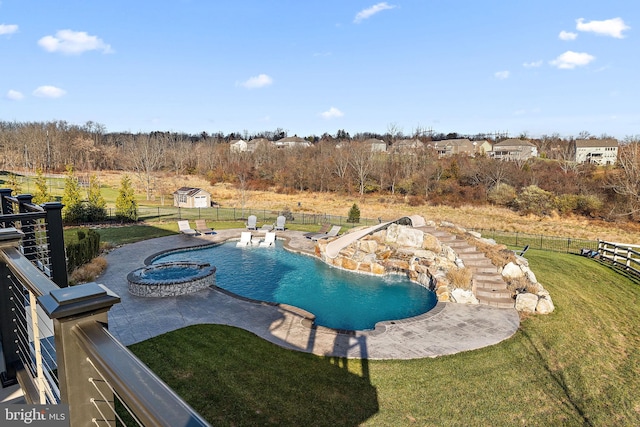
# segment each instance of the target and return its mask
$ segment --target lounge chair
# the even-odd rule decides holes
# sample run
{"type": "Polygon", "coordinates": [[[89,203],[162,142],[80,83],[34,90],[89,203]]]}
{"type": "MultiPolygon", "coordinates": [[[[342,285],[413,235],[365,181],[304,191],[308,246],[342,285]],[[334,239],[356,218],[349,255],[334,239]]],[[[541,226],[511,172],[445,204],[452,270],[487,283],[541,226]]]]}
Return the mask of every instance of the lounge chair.
{"type": "Polygon", "coordinates": [[[313,236],[327,233],[331,227],[331,223],[324,223],[318,231],[314,232],[308,232],[303,234],[304,237],[311,239],[313,236]]]}
{"type": "Polygon", "coordinates": [[[275,239],[276,235],[275,232],[267,232],[265,236],[265,240],[260,242],[259,246],[262,247],[270,247],[275,246],[275,239]]]}
{"type": "Polygon", "coordinates": [[[284,231],[285,229],[285,227],[286,217],[282,216],[278,216],[276,220],[275,229],[277,231],[284,231]]]}
{"type": "Polygon", "coordinates": [[[257,230],[257,217],[254,215],[250,215],[247,219],[246,228],[249,230],[257,230]]]}
{"type": "Polygon", "coordinates": [[[216,234],[214,230],[206,226],[206,220],[202,219],[199,219],[195,221],[196,225],[196,230],[198,233],[205,234],[216,234]]]}
{"type": "Polygon", "coordinates": [[[341,229],[341,226],[333,226],[327,233],[323,234],[319,234],[311,237],[312,241],[318,241],[318,240],[337,236],[341,229]]]}
{"type": "Polygon", "coordinates": [[[251,245],[251,243],[252,237],[251,232],[242,232],[241,235],[240,241],[237,242],[236,246],[238,247],[242,247],[251,245]]]}
{"type": "Polygon", "coordinates": [[[195,236],[199,234],[198,232],[190,227],[189,222],[188,220],[179,220],[178,223],[179,231],[184,234],[187,235],[191,236],[195,236]]]}

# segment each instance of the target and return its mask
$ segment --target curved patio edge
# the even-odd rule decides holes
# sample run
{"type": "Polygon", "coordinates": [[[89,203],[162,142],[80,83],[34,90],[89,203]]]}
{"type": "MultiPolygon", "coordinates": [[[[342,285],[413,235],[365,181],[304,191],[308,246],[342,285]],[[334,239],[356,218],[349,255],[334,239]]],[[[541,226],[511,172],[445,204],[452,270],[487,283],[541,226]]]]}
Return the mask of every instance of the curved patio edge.
{"type": "MultiPolygon", "coordinates": [[[[215,235],[188,237],[177,235],[153,239],[121,246],[106,254],[108,267],[97,280],[119,295],[122,301],[109,311],[109,330],[126,346],[170,331],[197,324],[218,324],[239,327],[282,347],[323,356],[374,359],[412,359],[448,355],[494,345],[513,336],[519,327],[519,313],[514,309],[504,309],[481,305],[467,305],[451,303],[439,303],[429,312],[413,318],[379,322],[374,330],[356,331],[338,331],[309,324],[308,315],[284,306],[245,300],[214,289],[207,289],[191,295],[153,299],[137,297],[128,293],[126,276],[131,271],[144,265],[144,260],[151,255],[165,250],[216,243],[240,237],[241,229],[220,231],[215,235]]],[[[300,231],[278,232],[278,237],[293,241],[304,238],[300,231]]]]}

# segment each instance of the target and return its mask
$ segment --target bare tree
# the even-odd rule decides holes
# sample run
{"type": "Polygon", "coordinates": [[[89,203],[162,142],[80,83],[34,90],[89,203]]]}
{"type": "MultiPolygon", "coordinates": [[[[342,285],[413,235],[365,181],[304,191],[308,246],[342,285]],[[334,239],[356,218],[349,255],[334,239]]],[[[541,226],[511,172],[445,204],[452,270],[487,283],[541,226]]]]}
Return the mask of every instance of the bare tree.
{"type": "Polygon", "coordinates": [[[370,145],[362,142],[356,142],[352,141],[349,145],[349,164],[356,176],[359,188],[359,194],[363,195],[367,179],[373,168],[373,153],[370,145]]]}
{"type": "Polygon", "coordinates": [[[609,177],[608,186],[617,194],[623,197],[625,204],[625,209],[624,214],[636,219],[640,211],[640,136],[634,137],[627,137],[624,142],[620,147],[618,159],[617,168],[609,177]]]}
{"type": "Polygon", "coordinates": [[[154,185],[154,175],[163,165],[165,149],[165,142],[162,135],[154,134],[139,134],[131,137],[126,143],[128,159],[134,172],[141,182],[146,192],[146,199],[151,201],[154,185]]]}

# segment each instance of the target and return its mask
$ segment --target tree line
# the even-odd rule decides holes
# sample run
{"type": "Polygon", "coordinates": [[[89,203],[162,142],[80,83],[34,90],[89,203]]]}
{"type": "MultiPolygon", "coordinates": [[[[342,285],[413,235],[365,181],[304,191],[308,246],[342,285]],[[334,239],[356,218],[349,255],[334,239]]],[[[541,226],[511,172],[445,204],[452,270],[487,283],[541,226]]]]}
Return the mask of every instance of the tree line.
{"type": "MultiPolygon", "coordinates": [[[[572,162],[573,138],[562,138],[557,134],[535,138],[519,135],[537,146],[541,157],[517,162],[505,162],[482,155],[471,157],[464,155],[441,157],[430,147],[407,151],[374,152],[365,140],[369,138],[381,139],[391,147],[396,140],[406,137],[391,124],[386,134],[362,133],[351,136],[342,129],[334,135],[306,136],[312,147],[277,148],[270,144],[259,144],[253,152],[230,150],[229,141],[240,138],[247,140],[263,138],[273,141],[288,135],[283,129],[255,133],[209,134],[205,132],[195,135],[171,132],[129,133],[106,133],[104,126],[91,122],[81,125],[72,125],[62,121],[26,123],[0,122],[0,169],[53,172],[65,171],[71,164],[76,171],[121,170],[130,173],[149,199],[169,194],[176,189],[163,188],[157,178],[160,173],[203,175],[212,183],[227,182],[235,184],[240,192],[253,189],[287,192],[309,191],[351,194],[374,194],[383,197],[401,197],[411,204],[496,204],[522,212],[543,215],[553,212],[604,218],[610,220],[624,219],[637,221],[640,216],[640,154],[638,137],[629,137],[620,143],[618,163],[614,166],[600,167],[572,162]]],[[[438,134],[418,129],[409,136],[425,142],[462,137],[456,133],[438,134]]],[[[497,142],[506,136],[480,134],[466,137],[497,142]]],[[[585,132],[578,135],[581,139],[594,137],[585,132]]]]}

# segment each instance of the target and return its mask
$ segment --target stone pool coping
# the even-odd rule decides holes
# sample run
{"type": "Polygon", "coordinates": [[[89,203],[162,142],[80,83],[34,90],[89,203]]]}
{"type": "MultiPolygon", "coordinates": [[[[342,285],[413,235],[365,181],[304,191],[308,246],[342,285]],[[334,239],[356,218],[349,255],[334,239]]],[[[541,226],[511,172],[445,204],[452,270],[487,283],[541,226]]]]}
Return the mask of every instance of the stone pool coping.
{"type": "MultiPolygon", "coordinates": [[[[338,331],[324,327],[310,326],[308,317],[297,308],[242,299],[214,288],[183,296],[151,299],[130,295],[127,291],[126,275],[131,271],[144,265],[145,258],[165,250],[201,246],[239,238],[242,229],[218,230],[216,235],[189,236],[175,235],[124,245],[105,255],[109,266],[96,281],[105,285],[121,297],[121,303],[114,306],[109,313],[109,329],[123,344],[128,345],[180,328],[197,324],[222,324],[242,328],[282,347],[324,356],[377,359],[409,359],[441,356],[493,345],[511,337],[519,327],[519,315],[515,309],[504,309],[480,305],[468,305],[449,303],[438,303],[434,309],[417,317],[400,320],[379,322],[374,330],[360,331],[338,331]]],[[[277,238],[284,239],[288,248],[303,253],[312,254],[314,245],[298,231],[277,231],[277,238]]]]}

